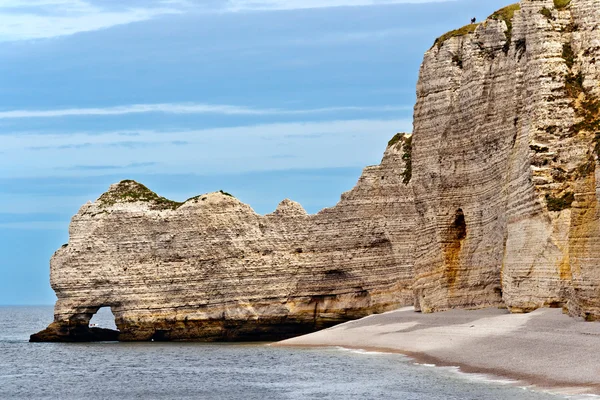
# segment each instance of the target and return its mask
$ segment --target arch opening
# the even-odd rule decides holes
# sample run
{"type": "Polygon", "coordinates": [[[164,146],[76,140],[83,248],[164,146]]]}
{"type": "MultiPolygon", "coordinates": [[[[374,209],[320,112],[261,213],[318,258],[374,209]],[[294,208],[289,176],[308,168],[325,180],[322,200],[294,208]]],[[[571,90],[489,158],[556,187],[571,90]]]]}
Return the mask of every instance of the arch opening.
{"type": "Polygon", "coordinates": [[[93,314],[93,315],[89,322],[89,328],[97,328],[108,329],[118,331],[115,317],[110,306],[104,306],[99,308],[97,312],[93,314]]]}

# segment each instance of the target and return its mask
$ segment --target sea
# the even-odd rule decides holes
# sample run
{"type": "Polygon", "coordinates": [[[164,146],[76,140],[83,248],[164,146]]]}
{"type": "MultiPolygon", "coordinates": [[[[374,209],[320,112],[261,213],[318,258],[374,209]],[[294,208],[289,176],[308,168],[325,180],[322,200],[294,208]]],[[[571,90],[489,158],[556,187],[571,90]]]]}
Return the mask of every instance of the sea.
{"type": "MultiPolygon", "coordinates": [[[[452,368],[441,368],[417,364],[403,355],[334,348],[277,348],[265,343],[221,344],[151,342],[147,343],[99,343],[79,344],[57,343],[28,343],[29,335],[43,329],[52,321],[53,307],[38,307],[0,307],[0,399],[174,399],[255,400],[356,399],[449,400],[516,399],[523,400],[562,399],[570,397],[535,390],[505,381],[498,381],[475,375],[463,374],[452,368]]],[[[108,309],[102,309],[91,321],[103,327],[114,327],[113,317],[108,309]]]]}

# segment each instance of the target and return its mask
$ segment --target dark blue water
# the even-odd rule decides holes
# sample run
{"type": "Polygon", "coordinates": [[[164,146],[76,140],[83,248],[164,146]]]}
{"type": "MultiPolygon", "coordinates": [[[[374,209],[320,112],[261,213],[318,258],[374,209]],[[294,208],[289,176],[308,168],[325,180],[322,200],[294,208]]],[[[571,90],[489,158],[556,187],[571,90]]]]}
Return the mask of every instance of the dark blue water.
{"type": "MultiPolygon", "coordinates": [[[[340,349],[294,349],[269,347],[265,344],[232,344],[159,343],[31,344],[27,342],[29,334],[44,328],[52,319],[52,307],[0,307],[0,399],[241,399],[248,400],[295,399],[400,399],[404,400],[481,399],[502,400],[506,399],[535,400],[564,398],[508,385],[476,381],[446,369],[415,365],[402,355],[356,352],[340,349]]],[[[105,312],[93,321],[105,326],[111,323],[111,312],[105,312]]]]}

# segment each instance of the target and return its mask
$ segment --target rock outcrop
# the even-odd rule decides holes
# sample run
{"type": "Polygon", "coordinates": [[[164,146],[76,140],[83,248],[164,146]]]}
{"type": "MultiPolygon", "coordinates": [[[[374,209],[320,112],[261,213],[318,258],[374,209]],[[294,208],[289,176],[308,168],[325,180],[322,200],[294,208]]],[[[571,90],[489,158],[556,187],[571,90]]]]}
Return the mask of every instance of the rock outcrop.
{"type": "Polygon", "coordinates": [[[566,306],[571,314],[599,320],[600,285],[598,217],[596,213],[598,156],[600,73],[595,61],[600,55],[600,5],[597,0],[526,0],[498,11],[482,24],[469,26],[445,35],[426,53],[421,69],[414,120],[413,186],[418,216],[414,287],[417,307],[428,312],[458,307],[475,308],[506,305],[512,312],[525,312],[546,306],[566,306]]]}
{"type": "Polygon", "coordinates": [[[411,187],[403,183],[405,145],[411,137],[399,135],[389,144],[381,165],[366,168],[356,187],[343,195],[339,205],[309,216],[298,203],[285,199],[272,214],[261,216],[227,193],[220,192],[199,196],[180,204],[160,197],[137,182],[127,181],[114,185],[95,202],[84,205],[70,223],[70,242],[55,253],[51,261],[51,284],[57,295],[54,323],[45,331],[31,339],[73,340],[82,337],[92,316],[100,307],[112,308],[121,341],[166,340],[270,340],[293,336],[412,303],[412,235],[415,219],[411,187]]]}
{"type": "Polygon", "coordinates": [[[444,34],[425,55],[417,89],[413,135],[398,135],[391,140],[380,166],[367,167],[354,190],[344,194],[338,206],[308,216],[299,204],[285,199],[273,214],[262,216],[226,193],[213,193],[177,203],[160,197],[139,184],[128,180],[113,186],[95,202],[83,206],[70,225],[70,243],[57,251],[51,262],[51,283],[58,296],[54,323],[36,338],[65,340],[85,333],[91,316],[102,306],[111,306],[122,340],[254,340],[282,338],[318,329],[346,320],[411,304],[424,313],[456,308],[508,307],[512,312],[527,312],[542,307],[562,307],[573,316],[600,321],[600,77],[600,5],[597,0],[527,0],[494,13],[487,21],[444,34]]]}

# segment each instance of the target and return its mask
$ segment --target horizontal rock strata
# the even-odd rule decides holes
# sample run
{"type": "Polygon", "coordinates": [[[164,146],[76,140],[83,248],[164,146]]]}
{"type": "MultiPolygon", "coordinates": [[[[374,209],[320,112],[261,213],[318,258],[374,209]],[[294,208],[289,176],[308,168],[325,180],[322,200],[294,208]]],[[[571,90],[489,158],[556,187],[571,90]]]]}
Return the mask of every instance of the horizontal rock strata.
{"type": "Polygon", "coordinates": [[[415,304],[426,312],[462,307],[508,306],[512,312],[528,312],[540,307],[566,307],[572,315],[580,315],[590,320],[599,319],[600,271],[598,264],[599,240],[596,187],[598,120],[599,72],[595,62],[600,55],[600,10],[597,0],[574,0],[570,2],[547,0],[526,0],[501,10],[481,24],[452,32],[441,38],[426,54],[421,68],[414,124],[413,185],[417,211],[415,269],[415,304]]]}
{"type": "Polygon", "coordinates": [[[85,330],[93,314],[101,307],[111,307],[122,341],[155,340],[273,340],[313,331],[338,323],[412,303],[412,234],[415,220],[412,192],[403,182],[405,137],[400,135],[391,142],[380,165],[366,168],[356,187],[343,195],[339,205],[309,216],[298,203],[285,199],[273,214],[262,216],[227,193],[219,192],[196,197],[181,204],[162,198],[136,182],[125,181],[113,186],[95,202],[84,205],[71,222],[69,244],[58,250],[51,260],[51,284],[58,297],[55,309],[55,322],[41,337],[57,336],[66,340],[75,332],[85,330]]]}
{"type": "Polygon", "coordinates": [[[299,204],[285,199],[273,214],[262,216],[224,192],[201,195],[182,203],[172,202],[129,180],[113,186],[95,202],[84,205],[71,222],[69,244],[58,250],[51,260],[51,284],[58,297],[54,323],[34,339],[68,340],[73,337],[95,337],[87,328],[91,316],[102,306],[112,307],[121,340],[273,340],[326,327],[343,321],[412,304],[420,311],[431,312],[457,308],[507,307],[511,312],[528,312],[541,307],[563,307],[570,315],[600,321],[600,168],[600,68],[600,8],[597,0],[525,0],[494,13],[489,19],[442,35],[425,55],[418,82],[413,135],[397,135],[390,142],[380,166],[367,167],[355,188],[342,196],[339,205],[308,216],[299,204]]]}

